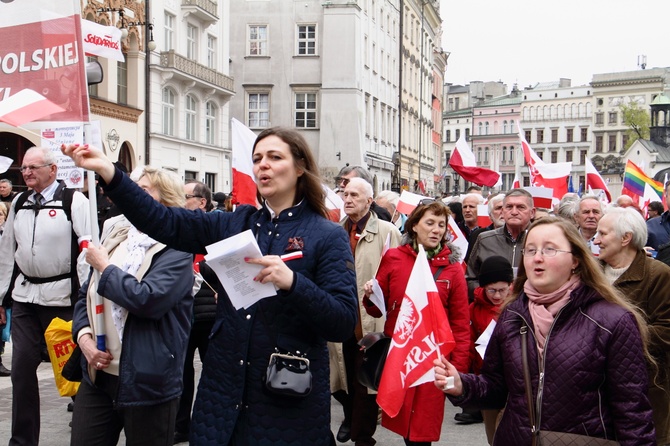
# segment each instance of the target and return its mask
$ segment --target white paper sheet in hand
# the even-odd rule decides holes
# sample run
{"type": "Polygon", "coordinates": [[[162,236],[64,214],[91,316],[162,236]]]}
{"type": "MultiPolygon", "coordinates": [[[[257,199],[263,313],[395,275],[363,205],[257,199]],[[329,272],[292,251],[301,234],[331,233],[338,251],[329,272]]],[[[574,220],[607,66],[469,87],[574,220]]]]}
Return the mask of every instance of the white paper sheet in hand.
{"type": "Polygon", "coordinates": [[[480,336],[475,342],[475,348],[477,352],[478,352],[482,359],[484,359],[485,352],[489,342],[492,334],[496,325],[496,321],[492,320],[484,331],[480,336]]]}
{"type": "Polygon", "coordinates": [[[382,315],[386,314],[383,291],[381,289],[377,280],[372,278],[372,293],[369,297],[370,301],[381,310],[382,315]]]}
{"type": "Polygon", "coordinates": [[[251,230],[248,230],[213,244],[206,247],[208,253],[205,257],[208,264],[215,272],[229,297],[231,302],[236,309],[247,308],[262,299],[268,297],[276,295],[276,289],[272,283],[261,284],[252,279],[264,268],[259,265],[249,264],[244,261],[245,258],[262,258],[262,254],[251,230]]]}

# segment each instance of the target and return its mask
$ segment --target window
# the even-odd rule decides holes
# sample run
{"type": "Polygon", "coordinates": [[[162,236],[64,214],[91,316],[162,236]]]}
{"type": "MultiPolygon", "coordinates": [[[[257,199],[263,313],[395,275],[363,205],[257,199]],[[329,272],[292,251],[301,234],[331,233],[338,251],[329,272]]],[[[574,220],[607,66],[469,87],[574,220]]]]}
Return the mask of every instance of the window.
{"type": "Polygon", "coordinates": [[[608,140],[608,150],[611,152],[615,152],[616,150],[616,143],[617,135],[615,134],[611,135],[609,135],[608,140]]]}
{"type": "Polygon", "coordinates": [[[193,96],[187,95],[185,99],[185,139],[194,141],[196,137],[196,102],[193,96]]]}
{"type": "Polygon", "coordinates": [[[598,152],[602,152],[603,150],[603,137],[602,135],[599,135],[595,136],[595,151],[598,152]]]}
{"type": "Polygon", "coordinates": [[[507,132],[507,120],[504,120],[503,123],[503,134],[506,134],[507,132]]]}
{"type": "Polygon", "coordinates": [[[197,61],[198,47],[197,49],[198,37],[198,29],[194,26],[190,24],[187,24],[187,33],[186,38],[187,42],[186,55],[189,60],[197,61]]]}
{"type": "Polygon", "coordinates": [[[501,156],[501,162],[504,164],[506,161],[506,157],[507,147],[505,146],[502,147],[501,156]]]}
{"type": "Polygon", "coordinates": [[[214,36],[208,35],[207,38],[207,66],[212,69],[216,69],[217,63],[216,57],[217,49],[217,40],[214,36]]]}
{"type": "Polygon", "coordinates": [[[311,24],[309,25],[298,25],[297,53],[299,55],[316,55],[316,24],[311,24]]]}
{"type": "Polygon", "coordinates": [[[557,143],[558,141],[558,129],[552,129],[551,132],[551,142],[553,143],[557,143]]]}
{"type": "Polygon", "coordinates": [[[483,124],[481,121],[478,125],[478,135],[483,135],[483,124]]]}
{"type": "MultiPolygon", "coordinates": [[[[470,139],[470,130],[471,129],[467,128],[465,130],[465,137],[466,141],[469,141],[470,139]]],[[[460,135],[458,134],[460,133],[458,129],[457,132],[457,140],[460,135]]]]}
{"type": "Polygon", "coordinates": [[[566,139],[567,142],[573,142],[574,137],[573,132],[574,134],[574,129],[570,128],[569,129],[565,129],[567,130],[566,139]]]}
{"type": "Polygon", "coordinates": [[[511,165],[514,161],[514,147],[512,146],[510,146],[509,151],[509,158],[508,158],[511,165]]]}
{"type": "Polygon", "coordinates": [[[581,142],[586,142],[588,137],[588,129],[586,128],[582,128],[580,129],[581,133],[581,142]]]}
{"type": "Polygon", "coordinates": [[[484,153],[484,162],[487,166],[489,162],[489,149],[490,148],[486,147],[484,153]]]}
{"type": "Polygon", "coordinates": [[[580,153],[580,164],[583,165],[585,164],[586,157],[587,155],[587,151],[585,150],[581,150],[580,153]]]}
{"type": "Polygon", "coordinates": [[[543,160],[543,157],[544,153],[545,152],[537,150],[539,151],[536,151],[536,153],[539,159],[542,160],[543,160]]]}
{"type": "Polygon", "coordinates": [[[174,30],[175,16],[166,12],[164,16],[164,40],[165,50],[168,51],[174,49],[174,30]]]}
{"type": "Polygon", "coordinates": [[[489,123],[487,120],[485,123],[485,135],[489,135],[489,123]]]}
{"type": "Polygon", "coordinates": [[[510,133],[515,133],[516,131],[516,129],[514,127],[514,120],[510,120],[510,128],[509,126],[510,133]]]}
{"type": "Polygon", "coordinates": [[[117,61],[117,102],[124,105],[128,103],[128,69],[127,62],[128,58],[127,54],[124,54],[124,62],[117,61]]]}
{"type": "Polygon", "coordinates": [[[455,100],[455,109],[458,110],[460,109],[460,98],[456,97],[455,100]]]}
{"type": "Polygon", "coordinates": [[[450,130],[446,130],[445,135],[445,142],[450,142],[451,140],[451,132],[450,130]]]}
{"type": "MultiPolygon", "coordinates": [[[[98,84],[88,85],[88,90],[90,98],[91,97],[97,97],[98,95],[98,84]]],[[[98,61],[97,57],[93,57],[89,56],[85,59],[89,62],[98,61]]]]}
{"type": "Polygon", "coordinates": [[[249,55],[254,56],[268,56],[268,29],[267,25],[249,25],[249,55]]]}
{"type": "Polygon", "coordinates": [[[205,143],[213,145],[216,143],[216,118],[217,112],[216,105],[210,101],[206,103],[205,112],[205,143]]]}
{"type": "Polygon", "coordinates": [[[608,124],[617,124],[617,112],[609,112],[608,115],[608,124]]]}
{"type": "Polygon", "coordinates": [[[192,180],[197,180],[198,174],[197,172],[191,171],[185,171],[184,173],[184,177],[185,181],[192,180]]]}
{"type": "Polygon", "coordinates": [[[622,137],[622,147],[625,148],[627,147],[629,139],[629,136],[625,134],[622,137]]]}
{"type": "Polygon", "coordinates": [[[477,153],[477,163],[481,163],[481,159],[482,149],[480,148],[478,148],[477,153]]]}
{"type": "Polygon", "coordinates": [[[595,124],[598,125],[603,125],[604,121],[604,114],[603,112],[599,112],[595,114],[595,124]]]}
{"type": "Polygon", "coordinates": [[[206,172],[205,174],[204,183],[208,186],[211,191],[215,191],[216,189],[216,173],[212,173],[206,172]]]}
{"type": "Polygon", "coordinates": [[[538,129],[537,132],[537,143],[542,143],[544,140],[544,130],[542,129],[538,129]]]}
{"type": "Polygon", "coordinates": [[[248,126],[251,128],[264,128],[269,127],[270,123],[269,116],[270,109],[269,108],[269,93],[248,93],[248,126]]]}
{"type": "Polygon", "coordinates": [[[169,88],[164,88],[162,92],[162,133],[170,136],[174,136],[175,108],[175,95],[173,91],[169,88]]]}
{"type": "Polygon", "coordinates": [[[531,140],[531,131],[529,130],[524,131],[525,137],[526,142],[530,142],[531,140]]]}
{"type": "MultiPolygon", "coordinates": [[[[460,129],[456,129],[455,132],[455,141],[457,141],[460,137],[460,129]]],[[[468,133],[467,133],[469,129],[466,129],[466,138],[468,133]]]]}
{"type": "Polygon", "coordinates": [[[573,151],[571,150],[567,150],[566,153],[566,162],[572,162],[573,160],[573,151]]]}
{"type": "Polygon", "coordinates": [[[316,128],[316,116],[317,112],[316,93],[295,93],[295,126],[298,128],[316,128]]]}
{"type": "Polygon", "coordinates": [[[557,163],[558,161],[558,152],[556,151],[551,151],[551,163],[557,163]]]}

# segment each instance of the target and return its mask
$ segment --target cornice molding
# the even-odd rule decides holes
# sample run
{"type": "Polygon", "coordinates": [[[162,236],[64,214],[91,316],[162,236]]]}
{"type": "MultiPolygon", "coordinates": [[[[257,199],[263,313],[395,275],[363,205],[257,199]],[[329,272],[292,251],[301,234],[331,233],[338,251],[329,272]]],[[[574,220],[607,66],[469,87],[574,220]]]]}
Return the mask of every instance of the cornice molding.
{"type": "Polygon", "coordinates": [[[97,115],[120,120],[133,123],[138,123],[139,116],[144,112],[141,110],[95,98],[90,98],[90,107],[91,113],[97,115]]]}

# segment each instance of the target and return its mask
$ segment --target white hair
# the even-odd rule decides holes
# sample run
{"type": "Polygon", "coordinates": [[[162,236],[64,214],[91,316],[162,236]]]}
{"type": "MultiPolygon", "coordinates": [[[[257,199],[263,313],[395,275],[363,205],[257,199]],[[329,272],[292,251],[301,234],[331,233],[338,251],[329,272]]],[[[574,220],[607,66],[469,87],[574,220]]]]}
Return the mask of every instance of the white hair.
{"type": "Polygon", "coordinates": [[[605,215],[613,215],[612,222],[616,237],[622,238],[628,233],[632,235],[631,246],[639,250],[644,248],[647,242],[648,232],[646,222],[640,213],[633,208],[611,207],[606,210],[605,215]]]}
{"type": "MultiPolygon", "coordinates": [[[[357,186],[361,187],[366,198],[373,198],[373,190],[371,185],[365,179],[358,177],[352,177],[347,185],[347,187],[350,185],[357,186]]],[[[346,186],[345,189],[346,191],[346,186]]]]}
{"type": "Polygon", "coordinates": [[[502,202],[504,200],[505,194],[501,193],[498,194],[490,198],[488,204],[488,211],[489,215],[492,215],[495,206],[498,202],[502,202]]]}
{"type": "Polygon", "coordinates": [[[484,203],[484,199],[482,195],[477,193],[469,193],[462,196],[461,203],[462,203],[467,199],[475,199],[478,206],[484,203]]]}
{"type": "Polygon", "coordinates": [[[399,201],[399,194],[393,191],[389,190],[383,190],[377,195],[377,199],[384,199],[388,201],[393,207],[394,209],[396,208],[399,201]]]}

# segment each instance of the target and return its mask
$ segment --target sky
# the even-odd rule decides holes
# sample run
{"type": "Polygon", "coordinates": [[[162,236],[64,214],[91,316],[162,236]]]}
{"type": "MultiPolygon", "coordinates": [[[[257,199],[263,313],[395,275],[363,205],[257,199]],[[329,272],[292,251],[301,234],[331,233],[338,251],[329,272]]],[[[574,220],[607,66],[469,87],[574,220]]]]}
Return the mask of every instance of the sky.
{"type": "Polygon", "coordinates": [[[572,86],[588,84],[594,74],[638,70],[638,55],[646,55],[647,68],[670,67],[670,41],[667,36],[670,25],[670,0],[508,0],[440,0],[440,12],[443,22],[442,49],[450,53],[445,82],[463,86],[471,81],[502,81],[507,84],[508,92],[516,82],[520,89],[541,82],[556,81],[560,78],[572,79],[572,86]]]}

